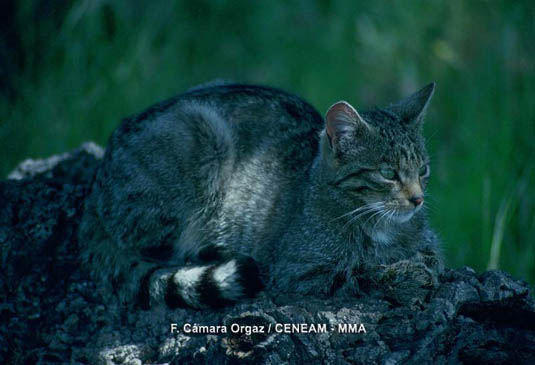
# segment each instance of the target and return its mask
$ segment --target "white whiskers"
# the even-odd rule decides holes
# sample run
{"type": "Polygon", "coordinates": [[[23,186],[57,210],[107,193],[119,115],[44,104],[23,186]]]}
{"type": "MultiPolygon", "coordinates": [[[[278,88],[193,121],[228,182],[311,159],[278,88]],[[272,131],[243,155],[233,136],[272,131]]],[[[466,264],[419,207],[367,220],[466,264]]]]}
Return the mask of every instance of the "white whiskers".
{"type": "Polygon", "coordinates": [[[381,202],[378,202],[374,203],[366,204],[346,213],[338,217],[331,220],[331,222],[335,221],[347,216],[352,216],[350,215],[356,214],[359,216],[375,210],[382,207],[384,204],[381,202]],[[361,213],[359,214],[356,213],[361,213]]]}
{"type": "Polygon", "coordinates": [[[341,215],[331,220],[330,222],[346,218],[347,222],[342,226],[342,230],[352,226],[358,222],[361,226],[365,226],[373,224],[371,231],[372,234],[376,232],[382,225],[387,225],[394,221],[396,216],[398,213],[394,207],[387,207],[384,202],[376,202],[374,203],[366,204],[341,215]]]}

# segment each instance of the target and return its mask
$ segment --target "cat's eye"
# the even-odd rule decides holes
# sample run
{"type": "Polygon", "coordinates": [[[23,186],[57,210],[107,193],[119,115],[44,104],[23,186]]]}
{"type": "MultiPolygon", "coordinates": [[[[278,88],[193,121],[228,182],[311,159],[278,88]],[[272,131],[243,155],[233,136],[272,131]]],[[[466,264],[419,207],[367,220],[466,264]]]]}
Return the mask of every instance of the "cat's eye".
{"type": "Polygon", "coordinates": [[[428,175],[429,173],[429,169],[428,165],[423,165],[425,166],[420,167],[419,172],[420,177],[424,177],[428,175]]]}
{"type": "Polygon", "coordinates": [[[396,178],[397,174],[395,170],[386,168],[384,168],[379,170],[380,173],[385,179],[392,180],[396,178]]]}

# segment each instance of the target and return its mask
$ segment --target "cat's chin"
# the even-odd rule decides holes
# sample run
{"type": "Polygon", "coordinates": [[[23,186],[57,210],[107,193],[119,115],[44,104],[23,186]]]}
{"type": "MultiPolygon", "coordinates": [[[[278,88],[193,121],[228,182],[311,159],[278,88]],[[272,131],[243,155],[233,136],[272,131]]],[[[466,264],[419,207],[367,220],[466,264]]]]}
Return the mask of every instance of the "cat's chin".
{"type": "Polygon", "coordinates": [[[391,219],[398,223],[404,223],[408,221],[413,217],[414,213],[414,211],[410,211],[412,212],[403,213],[399,213],[391,219]]]}
{"type": "Polygon", "coordinates": [[[408,221],[420,210],[421,206],[418,207],[409,211],[399,212],[392,217],[392,220],[398,223],[404,223],[408,221]]]}

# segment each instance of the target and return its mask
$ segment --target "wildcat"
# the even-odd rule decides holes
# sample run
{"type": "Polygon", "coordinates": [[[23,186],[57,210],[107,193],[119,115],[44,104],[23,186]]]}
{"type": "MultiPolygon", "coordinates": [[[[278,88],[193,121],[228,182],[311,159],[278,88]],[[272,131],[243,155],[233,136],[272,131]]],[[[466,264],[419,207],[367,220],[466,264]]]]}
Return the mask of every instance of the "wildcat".
{"type": "Polygon", "coordinates": [[[97,278],[124,303],[136,303],[144,309],[163,302],[170,307],[220,307],[254,295],[264,288],[270,292],[331,295],[343,288],[353,292],[359,289],[354,275],[369,267],[392,264],[401,260],[418,261],[424,256],[437,256],[437,239],[427,222],[423,206],[425,189],[430,172],[422,131],[423,116],[434,90],[434,82],[407,98],[383,108],[360,113],[344,100],[334,104],[323,118],[312,106],[299,97],[268,87],[217,82],[196,87],[124,120],[112,135],[86,202],[79,232],[83,261],[97,278]]]}

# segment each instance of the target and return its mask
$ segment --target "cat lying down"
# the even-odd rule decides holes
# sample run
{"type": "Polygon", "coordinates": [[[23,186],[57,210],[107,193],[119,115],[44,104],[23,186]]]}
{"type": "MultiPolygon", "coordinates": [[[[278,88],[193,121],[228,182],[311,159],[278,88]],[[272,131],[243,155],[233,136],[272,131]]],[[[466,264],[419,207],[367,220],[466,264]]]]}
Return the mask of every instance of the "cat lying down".
{"type": "Polygon", "coordinates": [[[407,263],[422,267],[424,272],[438,261],[436,236],[428,226],[424,206],[424,192],[430,174],[429,161],[422,134],[423,115],[434,91],[433,83],[407,98],[383,108],[359,113],[348,102],[340,101],[327,110],[325,119],[307,102],[296,96],[269,87],[226,83],[214,83],[197,87],[124,120],[112,135],[86,202],[79,234],[84,262],[95,277],[124,303],[148,308],[159,303],[172,307],[220,307],[255,295],[263,288],[272,293],[297,293],[311,295],[357,294],[362,287],[358,283],[367,278],[379,282],[387,273],[374,280],[374,268],[389,266],[392,275],[403,273],[407,263]]]}

